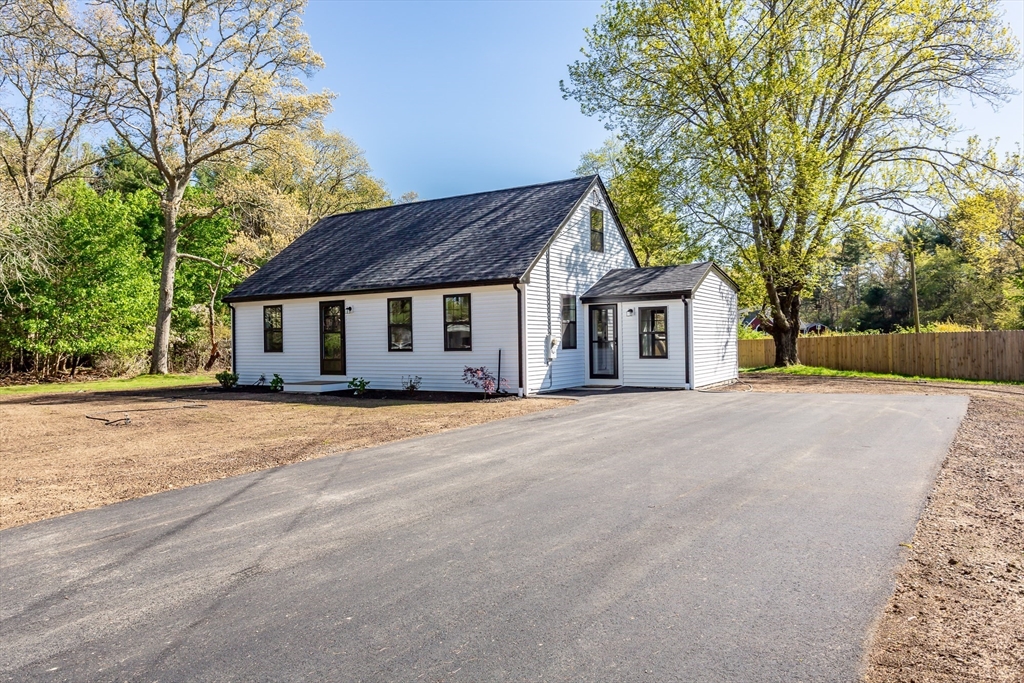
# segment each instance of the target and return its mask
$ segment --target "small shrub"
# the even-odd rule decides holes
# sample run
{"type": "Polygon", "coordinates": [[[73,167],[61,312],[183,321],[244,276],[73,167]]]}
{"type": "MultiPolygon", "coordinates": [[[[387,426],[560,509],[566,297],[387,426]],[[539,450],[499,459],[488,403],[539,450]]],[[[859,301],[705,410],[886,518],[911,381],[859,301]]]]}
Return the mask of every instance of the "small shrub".
{"type": "Polygon", "coordinates": [[[738,339],[746,340],[747,339],[761,339],[770,338],[770,335],[764,332],[757,330],[755,330],[746,325],[740,324],[737,328],[737,333],[738,339]]]}
{"type": "Polygon", "coordinates": [[[500,382],[485,365],[478,368],[466,366],[463,373],[463,382],[475,387],[483,391],[486,397],[496,393],[506,393],[509,387],[507,379],[501,377],[500,382]]]}
{"type": "MultiPolygon", "coordinates": [[[[940,322],[932,322],[921,325],[921,333],[961,332],[980,331],[981,328],[964,325],[948,321],[940,322]]],[[[915,333],[915,328],[911,325],[906,327],[902,326],[897,326],[894,331],[897,333],[915,333]]]]}
{"type": "Polygon", "coordinates": [[[215,377],[224,389],[232,389],[237,385],[239,377],[238,374],[225,370],[215,375],[215,377]]]}
{"type": "Polygon", "coordinates": [[[402,384],[404,390],[410,393],[413,393],[419,390],[422,380],[421,376],[413,375],[407,377],[403,375],[402,384]]]}
{"type": "Polygon", "coordinates": [[[280,375],[275,373],[270,383],[270,387],[271,391],[283,391],[284,385],[284,380],[280,375]]]}
{"type": "Polygon", "coordinates": [[[369,386],[370,382],[364,378],[358,377],[353,377],[348,383],[348,387],[354,390],[355,395],[359,396],[364,394],[369,386]]]}

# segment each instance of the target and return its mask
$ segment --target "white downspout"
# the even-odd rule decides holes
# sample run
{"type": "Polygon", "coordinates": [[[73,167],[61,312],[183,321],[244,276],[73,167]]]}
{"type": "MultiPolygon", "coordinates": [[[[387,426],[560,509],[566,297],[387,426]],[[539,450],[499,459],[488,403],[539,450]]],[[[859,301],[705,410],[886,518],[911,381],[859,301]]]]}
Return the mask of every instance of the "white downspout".
{"type": "Polygon", "coordinates": [[[529,385],[529,348],[528,344],[529,336],[528,299],[529,281],[522,281],[522,295],[520,305],[520,311],[523,321],[522,329],[520,331],[520,344],[523,351],[523,355],[521,372],[523,373],[521,388],[521,396],[524,397],[528,396],[530,392],[529,385]]]}
{"type": "Polygon", "coordinates": [[[682,300],[684,309],[684,316],[686,371],[686,387],[691,390],[695,388],[695,374],[693,344],[693,328],[692,293],[683,294],[682,300]]]}

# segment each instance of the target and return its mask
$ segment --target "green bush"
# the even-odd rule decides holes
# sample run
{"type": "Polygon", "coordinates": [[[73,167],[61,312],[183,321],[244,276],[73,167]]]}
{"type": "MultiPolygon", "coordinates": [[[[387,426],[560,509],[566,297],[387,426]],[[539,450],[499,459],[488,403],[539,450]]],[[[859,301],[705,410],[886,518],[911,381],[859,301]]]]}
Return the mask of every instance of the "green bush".
{"type": "Polygon", "coordinates": [[[360,377],[353,377],[348,383],[348,387],[354,390],[355,395],[361,395],[365,393],[370,383],[368,380],[360,377]]]}
{"type": "Polygon", "coordinates": [[[215,377],[224,389],[233,389],[237,384],[239,377],[237,374],[226,370],[215,375],[215,377]]]}

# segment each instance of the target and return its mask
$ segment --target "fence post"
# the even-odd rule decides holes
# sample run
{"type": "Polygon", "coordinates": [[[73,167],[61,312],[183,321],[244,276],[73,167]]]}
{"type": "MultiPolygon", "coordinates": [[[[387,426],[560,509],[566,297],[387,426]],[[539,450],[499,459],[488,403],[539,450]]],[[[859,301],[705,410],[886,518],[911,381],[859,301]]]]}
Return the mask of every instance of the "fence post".
{"type": "Polygon", "coordinates": [[[887,358],[888,374],[893,374],[893,335],[891,334],[886,335],[887,339],[887,358]]]}

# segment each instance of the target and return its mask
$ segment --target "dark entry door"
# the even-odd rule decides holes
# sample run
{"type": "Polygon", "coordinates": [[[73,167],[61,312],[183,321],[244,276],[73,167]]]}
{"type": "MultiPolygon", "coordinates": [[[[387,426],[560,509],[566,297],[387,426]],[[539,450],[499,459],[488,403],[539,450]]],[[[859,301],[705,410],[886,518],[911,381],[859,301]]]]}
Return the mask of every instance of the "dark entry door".
{"type": "Polygon", "coordinates": [[[595,379],[618,379],[617,362],[617,340],[616,305],[590,306],[590,378],[595,379]]]}
{"type": "Polygon", "coordinates": [[[344,375],[346,371],[345,360],[344,301],[331,301],[329,302],[320,302],[321,374],[326,375],[331,374],[344,375]]]}

